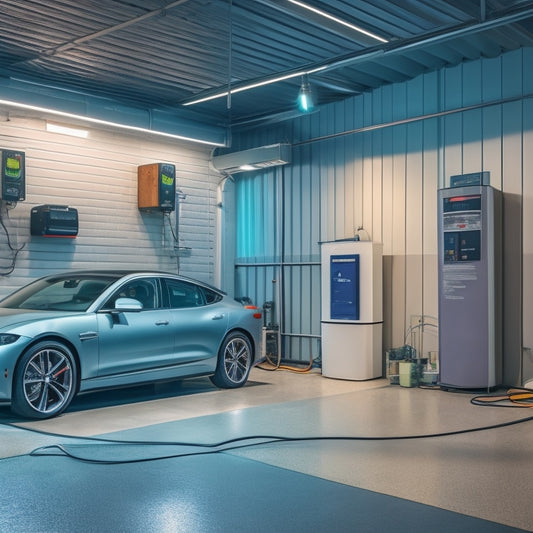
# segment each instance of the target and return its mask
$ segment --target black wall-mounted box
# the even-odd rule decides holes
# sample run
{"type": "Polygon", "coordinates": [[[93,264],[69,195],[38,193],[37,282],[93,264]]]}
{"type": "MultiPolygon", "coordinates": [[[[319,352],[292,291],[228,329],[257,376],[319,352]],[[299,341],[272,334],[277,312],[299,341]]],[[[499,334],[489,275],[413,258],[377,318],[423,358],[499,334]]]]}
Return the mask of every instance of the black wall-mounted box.
{"type": "Polygon", "coordinates": [[[20,151],[0,149],[0,198],[5,201],[16,202],[25,200],[25,153],[20,151]]]}
{"type": "Polygon", "coordinates": [[[77,209],[66,206],[58,205],[43,205],[32,208],[31,213],[31,228],[30,226],[31,235],[45,237],[56,237],[75,238],[78,233],[78,213],[77,209]]]}

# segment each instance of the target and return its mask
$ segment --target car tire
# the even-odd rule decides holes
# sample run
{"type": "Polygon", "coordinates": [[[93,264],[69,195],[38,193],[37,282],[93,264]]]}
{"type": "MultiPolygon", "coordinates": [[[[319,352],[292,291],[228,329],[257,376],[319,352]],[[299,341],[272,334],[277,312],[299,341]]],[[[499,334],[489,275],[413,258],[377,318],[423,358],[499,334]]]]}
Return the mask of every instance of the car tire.
{"type": "Polygon", "coordinates": [[[253,357],[252,348],[249,339],[245,334],[238,332],[228,334],[221,345],[218,355],[217,366],[214,376],[211,376],[211,380],[217,387],[224,388],[237,388],[242,386],[246,383],[251,368],[253,357]]]}
{"type": "Polygon", "coordinates": [[[74,358],[70,350],[64,344],[53,341],[43,341],[33,346],[23,354],[18,363],[14,374],[13,393],[11,409],[15,413],[27,418],[42,419],[50,418],[63,412],[69,405],[76,392],[77,378],[77,370],[74,358]]]}

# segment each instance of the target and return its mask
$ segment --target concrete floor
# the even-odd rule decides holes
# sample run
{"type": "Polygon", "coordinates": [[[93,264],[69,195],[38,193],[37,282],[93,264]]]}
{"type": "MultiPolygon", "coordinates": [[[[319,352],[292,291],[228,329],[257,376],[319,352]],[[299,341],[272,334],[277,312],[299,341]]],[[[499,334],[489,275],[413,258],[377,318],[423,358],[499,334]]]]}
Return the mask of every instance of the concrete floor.
{"type": "MultiPolygon", "coordinates": [[[[530,409],[509,409],[473,406],[469,394],[392,386],[384,379],[356,382],[323,378],[318,372],[299,374],[283,371],[270,372],[254,369],[245,388],[231,391],[215,389],[206,377],[174,383],[80,396],[63,416],[46,421],[30,422],[13,419],[7,407],[0,407],[0,421],[15,425],[0,425],[0,457],[7,458],[28,453],[40,447],[60,442],[79,446],[84,443],[83,437],[103,436],[107,438],[161,442],[213,443],[238,437],[265,435],[311,438],[310,440],[259,445],[225,452],[233,456],[343,484],[401,498],[528,531],[533,530],[533,507],[530,501],[530,482],[533,478],[533,421],[487,430],[444,436],[427,436],[490,426],[526,419],[533,413],[530,409]],[[313,437],[331,437],[331,440],[312,440],[313,437]],[[353,440],[339,440],[334,437],[347,437],[353,440]],[[406,439],[386,439],[399,436],[406,439]]],[[[128,450],[121,448],[120,459],[128,459],[128,450]]]]}

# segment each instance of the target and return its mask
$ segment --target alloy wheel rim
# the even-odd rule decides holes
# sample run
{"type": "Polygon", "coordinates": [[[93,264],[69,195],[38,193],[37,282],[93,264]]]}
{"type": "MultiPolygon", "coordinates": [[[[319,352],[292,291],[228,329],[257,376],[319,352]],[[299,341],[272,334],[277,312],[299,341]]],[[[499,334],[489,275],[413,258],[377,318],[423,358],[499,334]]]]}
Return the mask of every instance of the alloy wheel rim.
{"type": "Polygon", "coordinates": [[[72,380],[72,369],[71,362],[65,354],[55,349],[44,349],[35,353],[28,362],[25,368],[23,379],[23,389],[26,400],[33,409],[44,414],[59,410],[68,400],[73,385],[72,380]]]}
{"type": "Polygon", "coordinates": [[[246,376],[248,370],[250,354],[247,343],[241,339],[233,339],[226,346],[224,357],[224,364],[227,377],[234,383],[241,383],[246,376]]]}

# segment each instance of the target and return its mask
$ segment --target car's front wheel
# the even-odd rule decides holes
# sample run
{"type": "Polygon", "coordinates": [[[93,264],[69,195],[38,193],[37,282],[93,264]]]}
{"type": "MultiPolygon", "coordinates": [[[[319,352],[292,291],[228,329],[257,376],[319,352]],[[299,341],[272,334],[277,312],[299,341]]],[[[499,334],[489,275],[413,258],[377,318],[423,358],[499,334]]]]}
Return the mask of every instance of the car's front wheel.
{"type": "Polygon", "coordinates": [[[71,351],[64,344],[53,341],[44,341],[35,345],[23,354],[16,367],[13,386],[12,411],[24,417],[43,419],[58,415],[68,407],[76,391],[76,365],[71,351]]]}
{"type": "Polygon", "coordinates": [[[219,351],[216,372],[210,379],[217,387],[226,388],[236,388],[245,384],[247,380],[251,368],[253,355],[251,345],[248,337],[244,334],[239,332],[235,332],[228,335],[224,340],[219,351]]]}

